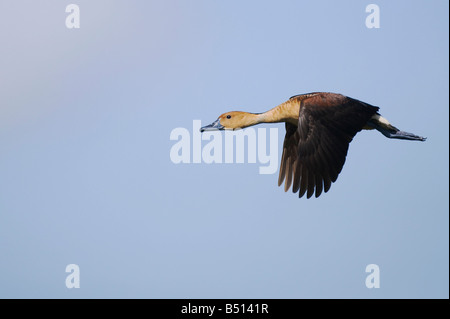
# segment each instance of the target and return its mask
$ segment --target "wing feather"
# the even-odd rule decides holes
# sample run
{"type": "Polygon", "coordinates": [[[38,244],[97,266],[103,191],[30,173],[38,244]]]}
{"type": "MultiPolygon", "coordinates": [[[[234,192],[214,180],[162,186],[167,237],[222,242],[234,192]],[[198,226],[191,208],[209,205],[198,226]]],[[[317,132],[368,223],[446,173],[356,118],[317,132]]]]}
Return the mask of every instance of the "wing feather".
{"type": "Polygon", "coordinates": [[[298,125],[287,123],[279,175],[279,186],[285,181],[285,191],[289,189],[291,185],[294,193],[298,191],[300,197],[306,195],[309,199],[314,193],[317,198],[324,192],[328,192],[332,183],[336,181],[344,165],[350,142],[358,132],[362,130],[371,117],[378,112],[378,107],[338,94],[328,93],[313,93],[305,95],[295,96],[291,99],[298,99],[300,106],[298,125]]]}

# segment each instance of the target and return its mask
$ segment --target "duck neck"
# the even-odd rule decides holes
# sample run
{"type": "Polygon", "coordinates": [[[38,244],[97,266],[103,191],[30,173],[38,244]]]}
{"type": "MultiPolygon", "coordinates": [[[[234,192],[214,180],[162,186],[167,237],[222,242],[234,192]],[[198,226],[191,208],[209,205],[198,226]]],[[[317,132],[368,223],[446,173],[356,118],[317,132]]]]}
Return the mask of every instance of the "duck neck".
{"type": "Polygon", "coordinates": [[[244,128],[259,124],[259,123],[263,123],[262,113],[253,113],[243,112],[242,111],[243,115],[241,118],[241,127],[244,128]]]}
{"type": "Polygon", "coordinates": [[[295,103],[292,101],[287,101],[271,109],[266,112],[259,114],[257,114],[258,116],[259,123],[268,123],[289,122],[297,125],[298,121],[300,103],[295,103]]]}

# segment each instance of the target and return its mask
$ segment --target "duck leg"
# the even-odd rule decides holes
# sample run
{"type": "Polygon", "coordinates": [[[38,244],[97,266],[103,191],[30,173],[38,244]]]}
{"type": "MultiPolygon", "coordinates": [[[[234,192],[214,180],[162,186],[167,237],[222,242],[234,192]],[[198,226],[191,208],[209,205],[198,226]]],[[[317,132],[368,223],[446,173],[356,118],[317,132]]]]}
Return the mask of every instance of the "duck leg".
{"type": "Polygon", "coordinates": [[[384,118],[380,114],[376,114],[368,121],[367,126],[371,128],[375,129],[382,133],[385,136],[389,138],[400,139],[411,140],[424,141],[427,139],[424,137],[418,136],[414,134],[407,132],[401,131],[397,128],[392,125],[384,118]]]}

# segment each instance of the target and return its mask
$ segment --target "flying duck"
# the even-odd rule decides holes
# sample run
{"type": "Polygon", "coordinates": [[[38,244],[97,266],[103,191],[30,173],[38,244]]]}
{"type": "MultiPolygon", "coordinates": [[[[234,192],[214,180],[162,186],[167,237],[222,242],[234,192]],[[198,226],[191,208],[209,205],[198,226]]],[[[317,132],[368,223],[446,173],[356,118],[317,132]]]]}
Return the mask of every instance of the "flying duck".
{"type": "Polygon", "coordinates": [[[252,113],[237,111],[228,112],[221,115],[212,124],[202,127],[199,131],[222,130],[235,130],[263,123],[270,123],[285,122],[286,134],[284,140],[278,182],[278,187],[285,181],[284,190],[288,191],[291,185],[293,193],[298,192],[299,197],[306,195],[309,199],[314,193],[316,198],[322,195],[322,191],[327,192],[336,180],[344,165],[349,145],[356,134],[363,129],[368,130],[376,129],[388,138],[422,141],[426,141],[426,138],[402,131],[392,125],[378,113],[379,107],[339,94],[322,92],[315,92],[306,94],[296,95],[285,102],[263,113],[252,113]]]}

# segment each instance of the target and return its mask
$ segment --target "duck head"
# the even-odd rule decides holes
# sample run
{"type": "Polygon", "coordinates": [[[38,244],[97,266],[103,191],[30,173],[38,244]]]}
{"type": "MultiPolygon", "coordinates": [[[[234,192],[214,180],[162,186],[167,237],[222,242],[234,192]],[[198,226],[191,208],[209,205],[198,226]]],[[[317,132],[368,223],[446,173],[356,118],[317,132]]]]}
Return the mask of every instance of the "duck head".
{"type": "Polygon", "coordinates": [[[244,128],[249,126],[254,125],[259,123],[256,117],[258,114],[237,111],[228,112],[220,115],[218,119],[209,125],[203,126],[205,127],[200,128],[200,132],[208,131],[221,130],[236,130],[244,128]]]}

